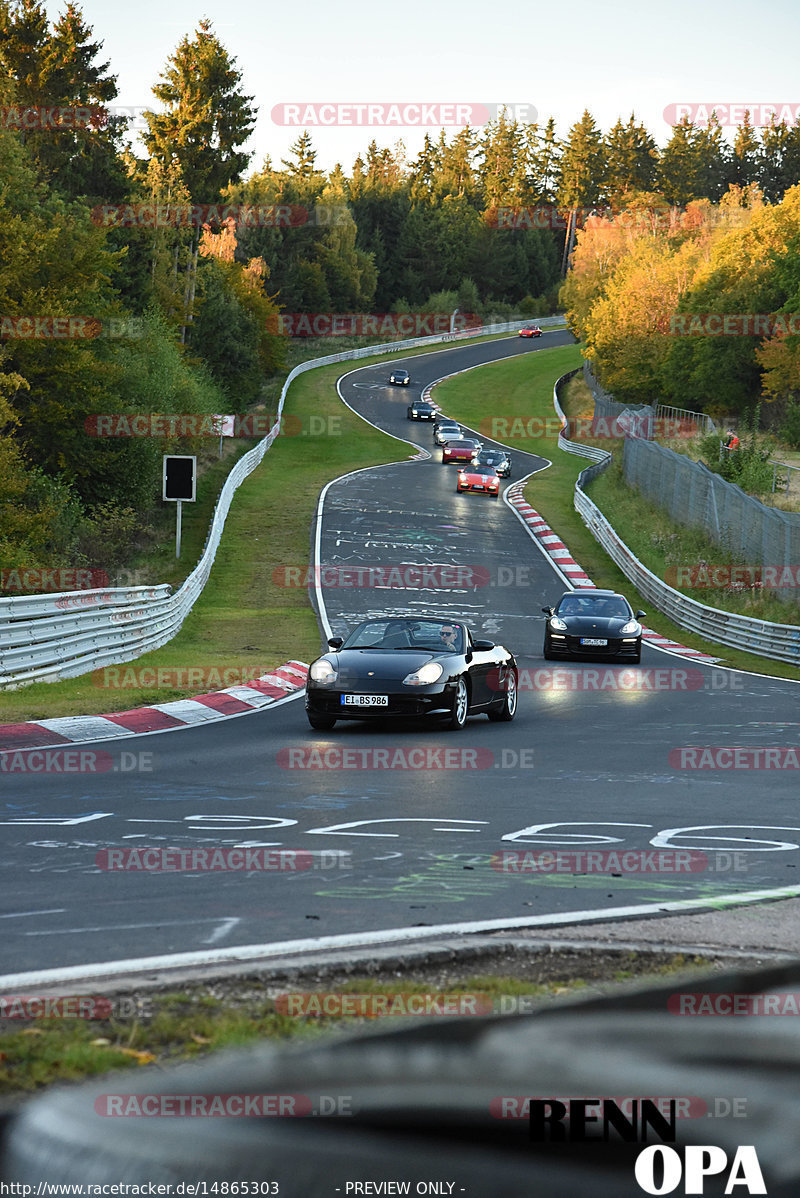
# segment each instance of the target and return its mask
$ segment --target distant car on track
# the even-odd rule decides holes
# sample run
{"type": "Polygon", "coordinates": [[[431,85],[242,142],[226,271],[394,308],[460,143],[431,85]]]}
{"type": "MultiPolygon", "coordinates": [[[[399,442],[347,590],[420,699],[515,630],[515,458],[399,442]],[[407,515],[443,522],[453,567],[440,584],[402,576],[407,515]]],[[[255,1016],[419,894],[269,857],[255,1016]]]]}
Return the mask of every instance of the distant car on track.
{"type": "Polygon", "coordinates": [[[438,417],[433,426],[434,442],[438,445],[442,445],[447,441],[448,437],[466,436],[458,423],[447,418],[438,417]]]}
{"type": "Polygon", "coordinates": [[[545,624],[543,651],[545,659],[550,660],[558,656],[609,656],[624,657],[636,663],[641,661],[642,628],[638,621],[647,613],[641,610],[634,612],[624,595],[608,590],[592,589],[572,590],[563,594],[556,607],[545,607],[541,609],[548,617],[545,624]]]}
{"type": "Polygon", "coordinates": [[[480,451],[474,455],[472,461],[474,466],[481,470],[487,468],[495,472],[498,477],[507,478],[511,476],[512,461],[510,455],[501,449],[488,448],[480,451]]]}
{"type": "Polygon", "coordinates": [[[408,371],[404,369],[396,369],[389,375],[389,383],[395,385],[409,385],[410,381],[410,376],[408,371]]]}
{"type": "Polygon", "coordinates": [[[442,464],[448,464],[455,462],[471,463],[474,454],[482,448],[482,443],[474,439],[463,437],[452,441],[448,440],[443,446],[442,464]]]}
{"type": "Polygon", "coordinates": [[[542,336],[542,331],[540,327],[536,326],[525,326],[518,331],[518,336],[528,338],[538,337],[542,336]]]}
{"type": "Polygon", "coordinates": [[[459,471],[457,486],[457,492],[473,491],[491,495],[495,498],[499,497],[500,480],[496,473],[487,473],[466,468],[459,471]]]}
{"type": "Polygon", "coordinates": [[[407,409],[407,418],[411,420],[434,421],[438,413],[436,408],[426,401],[420,400],[415,400],[407,409]]]}
{"type": "Polygon", "coordinates": [[[346,638],[329,638],[329,650],[310,665],[304,702],[311,727],[322,732],[332,729],[338,719],[358,720],[379,718],[432,716],[445,719],[451,729],[462,729],[468,716],[484,713],[493,721],[512,721],[517,707],[518,667],[513,653],[492,641],[475,638],[465,623],[433,617],[383,618],[365,620],[346,638]]]}

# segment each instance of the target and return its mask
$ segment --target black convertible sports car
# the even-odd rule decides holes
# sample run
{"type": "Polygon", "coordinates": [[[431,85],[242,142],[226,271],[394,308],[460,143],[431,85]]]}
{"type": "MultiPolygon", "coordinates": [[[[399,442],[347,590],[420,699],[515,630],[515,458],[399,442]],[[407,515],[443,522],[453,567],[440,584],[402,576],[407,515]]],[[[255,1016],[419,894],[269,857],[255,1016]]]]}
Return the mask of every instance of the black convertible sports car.
{"type": "Polygon", "coordinates": [[[549,660],[559,656],[610,656],[627,657],[637,664],[641,658],[642,627],[637,621],[647,613],[640,610],[634,613],[624,596],[610,590],[592,589],[572,590],[563,594],[556,608],[546,607],[541,609],[548,617],[545,626],[543,656],[549,660]]]}
{"type": "Polygon", "coordinates": [[[509,454],[499,449],[489,448],[481,450],[473,456],[472,462],[477,467],[481,469],[487,468],[496,473],[498,477],[507,478],[511,477],[512,462],[509,454]]]}
{"type": "Polygon", "coordinates": [[[310,665],[306,687],[305,706],[311,728],[329,731],[338,719],[435,716],[446,719],[452,729],[462,729],[469,715],[484,713],[493,721],[511,721],[516,713],[518,668],[513,653],[489,640],[475,639],[467,626],[458,621],[412,617],[371,619],[362,623],[345,639],[336,636],[328,641],[330,650],[310,665]]]}

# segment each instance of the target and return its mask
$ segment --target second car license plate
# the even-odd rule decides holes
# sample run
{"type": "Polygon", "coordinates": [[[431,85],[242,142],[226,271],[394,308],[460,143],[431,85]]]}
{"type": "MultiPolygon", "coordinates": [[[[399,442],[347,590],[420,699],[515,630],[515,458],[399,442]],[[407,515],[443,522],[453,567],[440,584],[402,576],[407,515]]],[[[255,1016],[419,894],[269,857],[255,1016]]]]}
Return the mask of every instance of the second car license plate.
{"type": "Polygon", "coordinates": [[[589,646],[607,646],[607,639],[593,638],[581,638],[581,644],[589,646]]]}
{"type": "Polygon", "coordinates": [[[388,705],[388,695],[352,694],[342,694],[341,699],[341,705],[387,707],[388,705]]]}

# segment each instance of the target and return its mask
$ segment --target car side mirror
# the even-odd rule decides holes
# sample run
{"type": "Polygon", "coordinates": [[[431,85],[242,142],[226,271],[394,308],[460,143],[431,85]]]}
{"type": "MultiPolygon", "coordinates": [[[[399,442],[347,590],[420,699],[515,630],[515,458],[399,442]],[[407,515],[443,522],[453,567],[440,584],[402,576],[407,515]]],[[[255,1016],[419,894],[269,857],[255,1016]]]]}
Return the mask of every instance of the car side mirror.
{"type": "Polygon", "coordinates": [[[328,639],[328,646],[333,649],[336,650],[340,649],[344,642],[344,637],[334,637],[328,639]]]}
{"type": "Polygon", "coordinates": [[[635,616],[637,619],[641,617],[645,617],[646,616],[646,612],[642,610],[638,610],[635,612],[635,616]]]}
{"type": "Polygon", "coordinates": [[[495,648],[495,644],[493,641],[486,639],[479,639],[472,642],[475,650],[484,652],[489,651],[495,648]]]}
{"type": "Polygon", "coordinates": [[[542,612],[549,616],[553,616],[555,610],[551,607],[542,607],[542,612]]]}

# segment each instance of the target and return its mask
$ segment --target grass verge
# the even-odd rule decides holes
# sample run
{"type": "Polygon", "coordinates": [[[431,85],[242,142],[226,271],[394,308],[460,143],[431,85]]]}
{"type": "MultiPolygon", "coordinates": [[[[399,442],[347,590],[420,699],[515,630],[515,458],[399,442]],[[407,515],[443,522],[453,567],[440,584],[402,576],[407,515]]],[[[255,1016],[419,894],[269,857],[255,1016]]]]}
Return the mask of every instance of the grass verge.
{"type": "MultiPolygon", "coordinates": [[[[550,523],[597,586],[625,592],[634,607],[647,610],[647,627],[683,645],[719,656],[721,664],[778,677],[797,678],[796,667],[726,647],[714,645],[672,623],[638,593],[597,542],[574,509],[574,488],[577,477],[588,461],[559,451],[553,419],[553,386],[557,378],[582,363],[579,346],[567,346],[504,360],[439,384],[434,397],[448,414],[472,427],[481,428],[510,446],[551,459],[552,465],[536,474],[525,489],[526,500],[550,523]],[[498,429],[507,428],[509,435],[491,434],[486,413],[498,429]]],[[[590,494],[628,544],[628,537],[647,540],[649,519],[666,531],[667,519],[659,508],[652,515],[644,499],[635,492],[624,512],[618,510],[611,476],[604,495],[600,487],[605,475],[596,482],[590,494]]],[[[670,559],[683,563],[699,561],[697,533],[674,524],[667,531],[670,559]]],[[[565,412],[572,417],[590,415],[583,380],[578,376],[566,387],[565,412]]],[[[646,543],[639,558],[656,574],[660,564],[657,555],[648,560],[646,543]]],[[[605,440],[597,443],[619,457],[621,443],[605,440]]],[[[542,596],[542,602],[555,597],[561,586],[554,578],[553,596],[542,596]]],[[[701,601],[718,607],[709,598],[710,591],[703,591],[701,601]]],[[[701,537],[700,542],[711,554],[713,547],[701,537]]]]}
{"type": "MultiPolygon", "coordinates": [[[[422,967],[412,980],[390,971],[391,980],[373,976],[325,977],[325,985],[295,977],[284,985],[258,978],[188,984],[182,992],[158,992],[134,998],[121,995],[106,1002],[117,1014],[103,1019],[70,1018],[4,1019],[0,1024],[0,1107],[10,1109],[23,1099],[57,1082],[76,1082],[116,1070],[135,1069],[151,1064],[161,1067],[266,1040],[284,1044],[318,1039],[335,1031],[342,1033],[387,1026],[382,1016],[289,1014],[279,994],[387,996],[386,1011],[402,1009],[407,995],[464,996],[463,1009],[468,1015],[471,1000],[478,996],[481,1011],[511,1012],[515,1004],[522,1011],[535,1011],[569,998],[588,998],[631,989],[631,982],[639,985],[709,971],[709,959],[662,953],[618,952],[558,960],[558,953],[521,958],[514,974],[483,972],[455,962],[446,967],[422,967]]],[[[389,1017],[389,1027],[413,1025],[418,1015],[389,1017]]]]}

